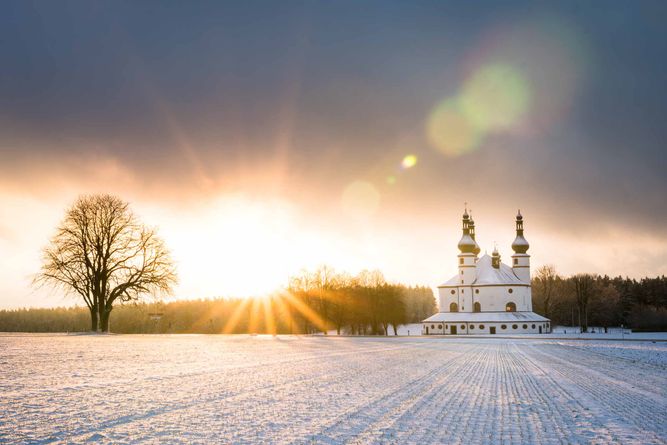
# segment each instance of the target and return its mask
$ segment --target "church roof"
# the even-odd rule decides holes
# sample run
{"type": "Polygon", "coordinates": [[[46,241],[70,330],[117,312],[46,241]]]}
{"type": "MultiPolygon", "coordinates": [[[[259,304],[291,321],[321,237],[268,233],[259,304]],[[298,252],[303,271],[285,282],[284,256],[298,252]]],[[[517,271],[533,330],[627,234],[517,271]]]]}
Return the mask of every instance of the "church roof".
{"type": "MultiPolygon", "coordinates": [[[[515,274],[512,268],[504,263],[500,263],[500,267],[496,269],[492,265],[492,258],[487,254],[485,254],[477,260],[476,267],[476,277],[474,282],[466,285],[514,285],[527,284],[519,279],[515,274]]],[[[460,285],[460,276],[456,275],[440,286],[456,286],[460,285]]]]}
{"type": "Polygon", "coordinates": [[[479,312],[475,313],[465,312],[440,312],[422,321],[425,322],[452,322],[456,323],[463,322],[473,323],[488,322],[504,322],[508,323],[519,322],[549,322],[550,320],[533,312],[479,312]]]}

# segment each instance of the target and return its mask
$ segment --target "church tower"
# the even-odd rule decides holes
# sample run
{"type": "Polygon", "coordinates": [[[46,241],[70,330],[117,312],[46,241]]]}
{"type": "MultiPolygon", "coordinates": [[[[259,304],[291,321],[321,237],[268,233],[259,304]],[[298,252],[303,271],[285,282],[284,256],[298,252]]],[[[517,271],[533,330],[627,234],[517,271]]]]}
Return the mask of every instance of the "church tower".
{"type": "Polygon", "coordinates": [[[476,241],[475,224],[475,223],[472,217],[472,211],[470,211],[469,228],[469,232],[470,236],[475,243],[475,247],[473,251],[473,252],[475,256],[475,263],[477,260],[477,258],[480,252],[481,252],[481,248],[479,246],[476,241]]]}
{"type": "Polygon", "coordinates": [[[458,255],[459,277],[459,286],[470,286],[476,278],[476,273],[475,262],[476,256],[475,252],[477,245],[470,233],[470,224],[471,220],[466,207],[462,219],[462,229],[463,233],[458,245],[458,249],[462,252],[458,255]]]}
{"type": "Polygon", "coordinates": [[[530,256],[526,253],[529,248],[529,244],[523,235],[523,218],[519,209],[516,219],[516,237],[512,244],[512,248],[515,253],[512,257],[512,265],[514,273],[521,281],[530,284],[530,256]]]}

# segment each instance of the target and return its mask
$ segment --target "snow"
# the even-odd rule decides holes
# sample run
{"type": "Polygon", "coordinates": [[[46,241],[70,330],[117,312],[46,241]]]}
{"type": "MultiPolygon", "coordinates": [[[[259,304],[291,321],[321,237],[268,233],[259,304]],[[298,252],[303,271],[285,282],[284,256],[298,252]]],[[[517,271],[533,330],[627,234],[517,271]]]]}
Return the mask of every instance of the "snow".
{"type": "Polygon", "coordinates": [[[403,444],[466,443],[597,443],[652,444],[667,443],[667,343],[646,341],[581,341],[540,336],[535,338],[407,337],[372,338],[341,337],[161,335],[149,336],[0,335],[0,443],[327,443],[398,443],[403,444]]]}
{"type": "MultiPolygon", "coordinates": [[[[499,268],[497,269],[492,266],[492,258],[486,253],[476,261],[476,280],[470,285],[527,285],[517,277],[512,268],[504,263],[501,263],[499,268]]],[[[438,287],[451,287],[460,285],[461,277],[457,274],[438,287]]]]}

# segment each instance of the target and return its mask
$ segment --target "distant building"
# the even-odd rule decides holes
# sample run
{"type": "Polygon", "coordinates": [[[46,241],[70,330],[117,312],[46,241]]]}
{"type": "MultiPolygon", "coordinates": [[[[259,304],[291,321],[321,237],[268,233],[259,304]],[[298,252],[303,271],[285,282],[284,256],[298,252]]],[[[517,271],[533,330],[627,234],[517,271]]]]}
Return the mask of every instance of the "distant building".
{"type": "Polygon", "coordinates": [[[485,254],[478,258],[480,249],[475,239],[475,223],[466,210],[463,215],[463,233],[458,245],[458,273],[439,287],[439,312],[422,322],[422,333],[427,335],[484,334],[520,334],[525,333],[538,334],[550,332],[550,320],[532,312],[530,277],[530,257],[527,253],[529,244],[523,235],[523,218],[519,210],[516,219],[516,238],[512,244],[513,254],[511,267],[501,262],[501,258],[496,247],[491,256],[485,254]]]}

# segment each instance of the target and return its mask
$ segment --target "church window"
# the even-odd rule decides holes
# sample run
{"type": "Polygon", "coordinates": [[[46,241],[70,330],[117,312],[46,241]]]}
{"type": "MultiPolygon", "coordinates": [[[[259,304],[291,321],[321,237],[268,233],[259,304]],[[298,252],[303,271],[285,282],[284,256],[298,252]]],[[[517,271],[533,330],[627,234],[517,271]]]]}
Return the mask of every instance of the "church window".
{"type": "Polygon", "coordinates": [[[431,325],[431,329],[435,329],[435,325],[431,325]]]}
{"type": "Polygon", "coordinates": [[[439,324],[438,327],[438,329],[442,329],[442,324],[439,324]]]}
{"type": "Polygon", "coordinates": [[[515,324],[513,324],[512,327],[512,329],[516,329],[519,327],[515,324]]]}
{"type": "Polygon", "coordinates": [[[504,323],[502,326],[501,324],[501,329],[505,330],[507,327],[504,323]]]}
{"type": "Polygon", "coordinates": [[[461,293],[464,293],[464,289],[463,290],[462,288],[461,293]]]}
{"type": "Polygon", "coordinates": [[[455,294],[455,290],[451,290],[450,294],[451,293],[453,296],[455,294]]]}
{"type": "Polygon", "coordinates": [[[473,330],[475,329],[474,325],[470,325],[470,329],[473,330]]]}
{"type": "Polygon", "coordinates": [[[460,264],[464,264],[464,259],[462,258],[460,258],[460,264]]]}
{"type": "Polygon", "coordinates": [[[461,326],[462,331],[463,330],[465,329],[465,325],[463,323],[461,326]]]}
{"type": "Polygon", "coordinates": [[[456,303],[452,302],[450,305],[450,312],[458,312],[458,305],[456,303]]]}
{"type": "Polygon", "coordinates": [[[516,304],[513,302],[508,302],[505,308],[506,312],[516,312],[516,304]]]}
{"type": "Polygon", "coordinates": [[[524,330],[527,329],[528,325],[527,327],[527,324],[523,324],[523,326],[522,326],[524,330]]]}
{"type": "Polygon", "coordinates": [[[475,289],[475,293],[478,294],[479,294],[479,289],[475,289]]]}
{"type": "Polygon", "coordinates": [[[480,327],[478,328],[483,330],[485,327],[483,324],[479,326],[480,327]]]}
{"type": "Polygon", "coordinates": [[[511,289],[508,289],[508,293],[511,293],[509,294],[513,293],[513,289],[509,288],[511,289]]]}
{"type": "Polygon", "coordinates": [[[479,302],[475,302],[473,306],[473,312],[481,312],[481,304],[479,302]]]}
{"type": "Polygon", "coordinates": [[[516,258],[514,258],[513,263],[514,265],[518,265],[518,259],[516,258]]]}
{"type": "Polygon", "coordinates": [[[533,329],[535,329],[535,324],[532,324],[531,327],[533,329]]]}

